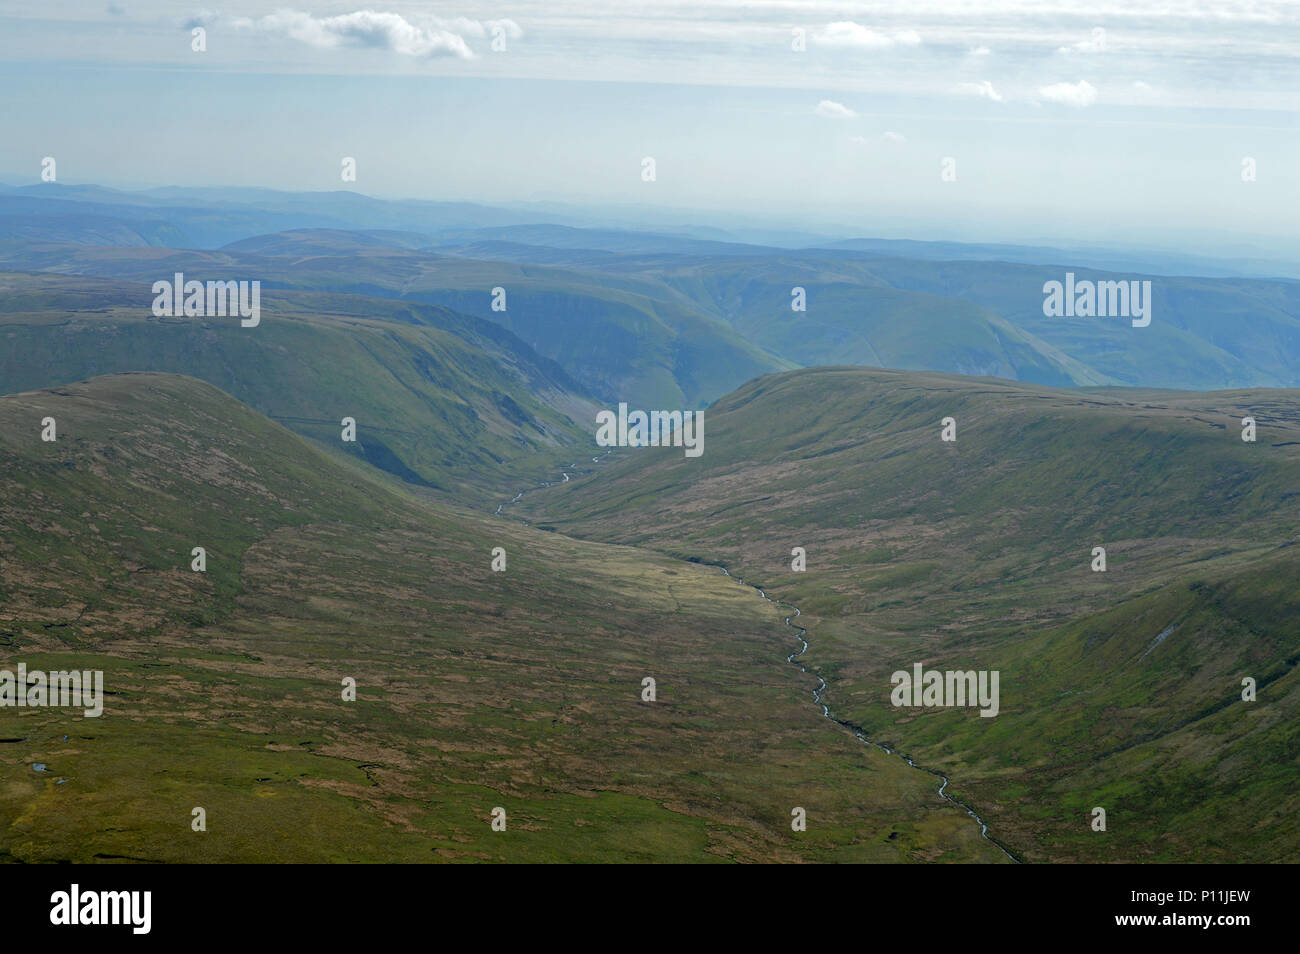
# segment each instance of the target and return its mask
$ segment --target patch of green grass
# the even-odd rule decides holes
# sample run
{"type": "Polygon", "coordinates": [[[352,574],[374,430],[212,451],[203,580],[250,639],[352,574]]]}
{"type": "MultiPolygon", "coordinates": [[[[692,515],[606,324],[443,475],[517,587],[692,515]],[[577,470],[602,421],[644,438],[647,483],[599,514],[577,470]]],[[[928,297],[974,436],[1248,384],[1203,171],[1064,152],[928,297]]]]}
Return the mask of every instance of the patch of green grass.
{"type": "Polygon", "coordinates": [[[1295,663],[1300,653],[1294,580],[1300,577],[1295,498],[1300,482],[1300,395],[1286,390],[1214,393],[1059,391],[1002,381],[832,367],[758,379],[710,408],[705,454],[693,460],[652,450],[626,451],[599,474],[521,501],[520,511],[565,533],[719,563],[803,609],[811,650],[800,660],[829,681],[826,700],[838,716],[952,778],[951,792],[977,807],[999,838],[1030,860],[1286,860],[1295,854],[1297,794],[1295,663]],[[1000,670],[1001,713],[990,720],[971,710],[893,708],[890,674],[919,662],[929,669],[1000,670]],[[1094,837],[1078,806],[1109,797],[1120,818],[1108,838],[1094,837]],[[1257,444],[1242,443],[1237,422],[1249,413],[1261,422],[1257,444]],[[1240,702],[1241,679],[1250,674],[1264,687],[1257,703],[1240,702]],[[791,573],[789,552],[795,545],[807,549],[808,572],[791,573]],[[956,417],[958,442],[940,442],[940,420],[956,417]],[[1107,572],[1091,572],[1092,547],[1107,547],[1107,572]]]}

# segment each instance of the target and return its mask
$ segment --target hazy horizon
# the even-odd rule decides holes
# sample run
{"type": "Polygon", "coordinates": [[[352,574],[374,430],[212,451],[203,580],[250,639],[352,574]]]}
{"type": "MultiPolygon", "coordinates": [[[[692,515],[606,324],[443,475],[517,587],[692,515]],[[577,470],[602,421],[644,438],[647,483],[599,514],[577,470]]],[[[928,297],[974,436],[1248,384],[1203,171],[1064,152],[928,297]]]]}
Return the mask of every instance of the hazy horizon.
{"type": "Polygon", "coordinates": [[[989,242],[1160,245],[1212,255],[1224,244],[1290,246],[1299,207],[1288,169],[1297,144],[1297,81],[1287,52],[1300,32],[1300,15],[1288,4],[1134,4],[1085,11],[1064,3],[1025,5],[997,0],[974,4],[655,4],[637,15],[618,7],[595,14],[544,4],[323,4],[308,12],[243,2],[215,12],[158,3],[71,3],[58,13],[0,5],[0,49],[10,136],[0,156],[0,180],[39,183],[43,158],[56,158],[59,182],[117,186],[262,187],[295,191],[354,190],[374,197],[509,204],[549,202],[739,218],[826,234],[989,242]],[[343,158],[355,159],[356,181],[340,180],[343,158]],[[655,180],[642,178],[645,158],[655,159],[655,180]],[[203,29],[203,51],[192,50],[194,29],[203,29]]]}

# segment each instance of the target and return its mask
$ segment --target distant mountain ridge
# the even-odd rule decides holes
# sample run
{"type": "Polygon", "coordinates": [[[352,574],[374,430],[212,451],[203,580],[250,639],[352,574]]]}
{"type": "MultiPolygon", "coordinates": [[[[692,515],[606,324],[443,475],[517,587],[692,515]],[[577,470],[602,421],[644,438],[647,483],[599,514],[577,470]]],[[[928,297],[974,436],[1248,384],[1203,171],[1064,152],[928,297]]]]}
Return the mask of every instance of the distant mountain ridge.
{"type": "MultiPolygon", "coordinates": [[[[622,249],[672,242],[700,253],[760,254],[774,250],[834,251],[936,261],[980,260],[1032,264],[1066,264],[1105,269],[1127,269],[1153,274],[1300,279],[1300,266],[1273,238],[1231,238],[1217,257],[1149,247],[1051,241],[1008,243],[825,235],[792,228],[690,224],[688,214],[669,226],[659,210],[651,221],[633,209],[598,210],[542,201],[499,205],[460,201],[378,199],[355,191],[291,192],[276,189],[168,187],[129,191],[94,185],[40,184],[0,186],[0,217],[9,198],[31,198],[48,204],[47,214],[89,214],[121,219],[128,228],[136,217],[167,222],[183,235],[175,245],[192,248],[213,248],[259,234],[305,228],[380,229],[417,232],[453,242],[499,240],[503,231],[523,230],[521,243],[556,248],[622,249]]],[[[72,230],[66,232],[67,241],[79,241],[72,230]]]]}
{"type": "Polygon", "coordinates": [[[294,194],[263,190],[157,190],[141,193],[52,185],[0,191],[0,267],[155,282],[164,268],[222,280],[232,271],[260,278],[265,287],[335,292],[440,305],[502,325],[559,366],[591,396],[606,403],[627,400],[646,407],[700,407],[759,375],[799,367],[845,363],[1009,378],[1054,386],[1145,386],[1192,389],[1300,386],[1300,281],[1147,275],[1141,264],[1170,264],[1090,249],[1088,259],[1113,263],[1106,271],[1060,259],[1069,249],[863,239],[829,242],[830,248],[777,248],[678,234],[519,221],[524,212],[458,203],[396,203],[347,192],[294,194]],[[1044,285],[1069,273],[1083,280],[1150,279],[1154,319],[1138,330],[1113,319],[1067,320],[1043,315],[1044,285]],[[1032,261],[972,260],[983,255],[1006,255],[1032,261]]]}

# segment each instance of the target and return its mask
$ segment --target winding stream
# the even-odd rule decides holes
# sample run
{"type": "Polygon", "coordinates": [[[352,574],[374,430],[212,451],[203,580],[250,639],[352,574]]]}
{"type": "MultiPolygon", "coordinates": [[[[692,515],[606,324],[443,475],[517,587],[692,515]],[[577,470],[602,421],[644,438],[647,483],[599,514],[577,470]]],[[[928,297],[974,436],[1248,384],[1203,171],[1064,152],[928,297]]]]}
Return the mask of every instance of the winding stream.
{"type": "MultiPolygon", "coordinates": [[[[938,771],[918,765],[909,757],[895,752],[883,744],[869,739],[861,727],[833,716],[823,698],[828,683],[819,675],[815,674],[819,684],[812,694],[814,702],[822,708],[824,716],[831,721],[850,730],[859,741],[880,749],[887,754],[897,754],[911,767],[936,776],[941,780],[937,793],[943,798],[963,810],[980,825],[981,835],[1015,863],[1021,863],[1008,849],[988,834],[988,825],[971,807],[945,792],[950,779],[938,771]]],[[[794,630],[801,644],[799,649],[787,656],[787,661],[797,666],[802,672],[812,674],[798,659],[808,652],[807,629],[792,622],[802,613],[799,607],[784,601],[774,600],[768,596],[763,588],[753,584],[748,584],[764,599],[775,605],[788,607],[794,611],[792,616],[785,617],[785,624],[794,630]]],[[[741,585],[746,585],[743,578],[733,576],[726,567],[720,564],[708,564],[716,566],[727,576],[741,585]]]]}
{"type": "MultiPolygon", "coordinates": [[[[936,793],[942,798],[965,811],[980,827],[982,837],[994,845],[1013,862],[1019,864],[1020,860],[1002,844],[988,834],[988,825],[970,806],[946,793],[950,778],[935,770],[918,765],[910,758],[868,738],[861,727],[833,716],[823,697],[828,684],[820,675],[811,673],[798,659],[808,652],[807,629],[794,623],[801,614],[800,608],[796,605],[769,597],[763,588],[753,584],[745,584],[744,579],[732,575],[724,564],[707,562],[702,565],[716,566],[725,575],[740,585],[747,585],[756,591],[760,597],[774,605],[788,607],[794,614],[785,618],[785,624],[794,631],[801,644],[800,648],[787,656],[787,661],[805,673],[816,675],[818,686],[812,693],[814,702],[820,706],[826,719],[851,731],[860,742],[880,749],[887,754],[896,754],[911,767],[935,776],[941,780],[936,793]]],[[[502,515],[505,507],[517,502],[529,491],[520,491],[509,501],[498,506],[494,515],[502,515]]],[[[578,470],[575,462],[574,470],[563,474],[563,482],[570,480],[570,473],[577,475],[592,473],[592,469],[578,470]]],[[[592,459],[592,463],[598,463],[611,453],[612,449],[592,459]]],[[[536,486],[534,490],[549,488],[553,483],[548,481],[536,486]]],[[[525,525],[529,525],[521,518],[517,518],[525,525]]]]}

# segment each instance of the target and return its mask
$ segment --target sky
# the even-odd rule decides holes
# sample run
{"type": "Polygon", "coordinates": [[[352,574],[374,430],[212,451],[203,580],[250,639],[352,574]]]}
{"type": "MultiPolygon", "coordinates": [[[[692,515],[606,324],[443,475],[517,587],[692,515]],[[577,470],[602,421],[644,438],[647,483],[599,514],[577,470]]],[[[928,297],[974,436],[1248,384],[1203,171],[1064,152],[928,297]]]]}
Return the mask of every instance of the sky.
{"type": "Polygon", "coordinates": [[[1294,248],[1300,208],[1300,69],[1300,4],[1273,0],[1100,0],[918,0],[854,3],[705,0],[627,4],[539,0],[512,3],[240,2],[215,5],[133,0],[0,1],[0,179],[15,184],[39,181],[43,157],[55,157],[59,181],[124,187],[233,185],[305,190],[349,188],[380,197],[501,202],[533,201],[688,210],[698,223],[735,217],[866,235],[996,241],[1130,242],[1215,252],[1294,248]],[[341,182],[342,158],[356,159],[356,182],[341,182]],[[642,174],[646,158],[654,159],[654,181],[642,174]]]}

